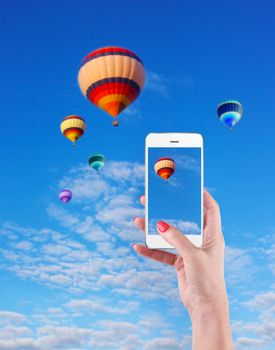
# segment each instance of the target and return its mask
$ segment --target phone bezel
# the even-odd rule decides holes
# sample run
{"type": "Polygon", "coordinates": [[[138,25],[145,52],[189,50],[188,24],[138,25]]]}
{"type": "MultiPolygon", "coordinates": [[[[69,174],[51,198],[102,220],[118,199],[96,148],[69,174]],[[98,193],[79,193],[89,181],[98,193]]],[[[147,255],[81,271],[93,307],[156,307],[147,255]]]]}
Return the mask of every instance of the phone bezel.
{"type": "Polygon", "coordinates": [[[202,246],[203,238],[203,204],[204,172],[203,138],[202,135],[197,133],[151,133],[146,136],[145,142],[145,243],[147,247],[155,249],[174,249],[174,247],[170,245],[158,234],[154,235],[148,234],[148,207],[147,203],[148,199],[148,148],[153,147],[161,147],[182,148],[186,148],[197,147],[201,148],[201,235],[185,235],[195,246],[200,247],[202,246]]]}

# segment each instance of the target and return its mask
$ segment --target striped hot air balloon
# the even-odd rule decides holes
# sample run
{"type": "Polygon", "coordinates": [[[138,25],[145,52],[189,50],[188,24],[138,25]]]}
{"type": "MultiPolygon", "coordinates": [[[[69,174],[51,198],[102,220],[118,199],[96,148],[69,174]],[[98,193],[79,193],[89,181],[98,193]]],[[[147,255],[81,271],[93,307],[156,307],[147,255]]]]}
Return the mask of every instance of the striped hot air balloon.
{"type": "Polygon", "coordinates": [[[113,117],[117,116],[137,98],[143,88],[145,80],[145,74],[144,65],[140,58],[133,52],[127,49],[119,47],[106,47],[95,50],[84,58],[81,63],[78,75],[78,82],[82,93],[86,96],[89,101],[106,112],[113,117]]]}
{"type": "Polygon", "coordinates": [[[156,162],[154,166],[154,169],[158,176],[159,176],[165,180],[167,180],[174,174],[176,167],[176,165],[173,159],[165,157],[166,158],[159,158],[156,162]]]}
{"type": "Polygon", "coordinates": [[[75,115],[72,115],[65,117],[61,123],[60,127],[62,134],[74,143],[76,141],[83,135],[86,130],[86,124],[84,120],[84,119],[79,116],[75,115]]]}
{"type": "Polygon", "coordinates": [[[90,157],[88,162],[90,166],[94,169],[98,171],[99,170],[103,167],[105,163],[105,159],[104,155],[100,154],[95,154],[90,157]]]}
{"type": "Polygon", "coordinates": [[[59,192],[59,197],[60,201],[61,201],[66,204],[72,199],[72,193],[71,191],[67,189],[64,189],[59,192]]]}
{"type": "Polygon", "coordinates": [[[219,118],[221,122],[228,126],[231,130],[240,120],[242,116],[243,112],[243,108],[240,102],[239,102],[235,100],[228,100],[218,105],[217,109],[217,113],[219,118]]]}

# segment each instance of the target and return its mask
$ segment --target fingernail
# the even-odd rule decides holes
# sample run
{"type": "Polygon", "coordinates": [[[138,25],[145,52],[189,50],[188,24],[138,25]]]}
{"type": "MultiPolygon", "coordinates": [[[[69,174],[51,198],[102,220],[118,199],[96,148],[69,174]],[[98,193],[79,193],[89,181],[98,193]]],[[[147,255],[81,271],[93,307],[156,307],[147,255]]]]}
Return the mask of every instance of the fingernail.
{"type": "Polygon", "coordinates": [[[134,223],[135,221],[137,218],[138,217],[134,217],[133,220],[134,223]]]}
{"type": "Polygon", "coordinates": [[[140,202],[144,197],[144,195],[141,195],[139,199],[140,199],[140,202]]]}
{"type": "Polygon", "coordinates": [[[135,245],[135,244],[136,243],[132,243],[131,245],[133,249],[135,245]]]}
{"type": "Polygon", "coordinates": [[[170,227],[168,223],[167,225],[167,223],[163,221],[159,221],[157,224],[157,229],[161,232],[163,233],[167,231],[169,228],[170,227]]]}

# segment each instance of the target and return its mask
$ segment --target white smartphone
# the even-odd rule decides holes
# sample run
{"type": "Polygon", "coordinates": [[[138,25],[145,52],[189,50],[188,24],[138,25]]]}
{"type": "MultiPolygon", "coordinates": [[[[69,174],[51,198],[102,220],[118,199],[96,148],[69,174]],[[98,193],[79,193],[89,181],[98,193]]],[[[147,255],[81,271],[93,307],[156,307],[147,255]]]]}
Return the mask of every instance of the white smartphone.
{"type": "Polygon", "coordinates": [[[201,247],[203,239],[203,139],[201,135],[196,133],[151,133],[146,137],[145,154],[146,177],[145,182],[145,210],[146,232],[145,241],[148,248],[173,249],[174,247],[168,244],[157,231],[156,227],[157,221],[165,221],[177,227],[195,246],[201,247]]]}

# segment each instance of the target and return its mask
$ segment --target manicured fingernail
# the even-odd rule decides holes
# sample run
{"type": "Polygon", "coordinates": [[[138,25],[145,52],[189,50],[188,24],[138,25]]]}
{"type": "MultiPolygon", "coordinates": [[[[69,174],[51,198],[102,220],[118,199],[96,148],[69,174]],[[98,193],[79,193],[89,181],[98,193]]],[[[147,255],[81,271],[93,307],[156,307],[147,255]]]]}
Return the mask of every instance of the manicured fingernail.
{"type": "Polygon", "coordinates": [[[167,223],[163,221],[159,221],[157,224],[157,229],[161,232],[163,233],[167,231],[169,228],[170,227],[168,223],[167,225],[167,223]]]}
{"type": "Polygon", "coordinates": [[[135,243],[132,243],[131,245],[134,250],[135,243]]]}
{"type": "Polygon", "coordinates": [[[141,195],[140,197],[140,201],[142,201],[144,197],[144,195],[141,195]]]}
{"type": "Polygon", "coordinates": [[[137,218],[138,217],[134,217],[133,220],[134,223],[135,221],[137,218]]]}

